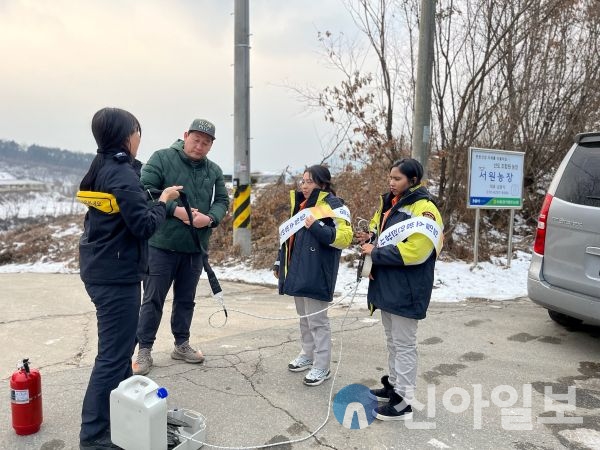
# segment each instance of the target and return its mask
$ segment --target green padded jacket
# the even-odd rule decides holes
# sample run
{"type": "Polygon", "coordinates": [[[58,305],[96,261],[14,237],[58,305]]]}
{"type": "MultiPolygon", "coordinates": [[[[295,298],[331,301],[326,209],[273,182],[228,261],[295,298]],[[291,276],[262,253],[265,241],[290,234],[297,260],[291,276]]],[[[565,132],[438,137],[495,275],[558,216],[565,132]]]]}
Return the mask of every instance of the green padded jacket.
{"type": "MultiPolygon", "coordinates": [[[[141,181],[145,189],[156,189],[161,190],[172,185],[182,185],[191,207],[211,217],[213,221],[212,227],[200,228],[193,228],[202,247],[207,250],[209,238],[213,228],[217,226],[227,212],[229,205],[229,197],[224,182],[223,174],[221,168],[215,163],[206,158],[196,162],[189,159],[183,149],[183,140],[179,139],[168,148],[156,151],[142,168],[141,181]]],[[[183,206],[179,200],[167,202],[167,220],[149,240],[149,245],[163,249],[186,253],[197,253],[202,251],[195,243],[190,231],[190,227],[177,218],[173,216],[176,206],[183,206]]]]}

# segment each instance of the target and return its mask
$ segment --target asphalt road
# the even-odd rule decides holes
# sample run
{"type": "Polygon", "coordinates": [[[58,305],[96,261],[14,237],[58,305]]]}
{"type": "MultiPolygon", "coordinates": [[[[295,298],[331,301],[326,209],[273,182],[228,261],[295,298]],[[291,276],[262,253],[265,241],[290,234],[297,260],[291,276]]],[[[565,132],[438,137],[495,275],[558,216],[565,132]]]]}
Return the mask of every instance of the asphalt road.
{"type": "MultiPolygon", "coordinates": [[[[170,302],[165,307],[165,315],[153,353],[156,366],[149,377],[169,390],[168,407],[190,408],[207,416],[206,444],[227,447],[246,447],[303,439],[327,421],[315,436],[293,444],[282,443],[275,448],[387,449],[391,448],[520,449],[600,448],[600,328],[568,330],[552,322],[544,310],[524,298],[501,302],[480,300],[458,303],[432,303],[427,318],[418,325],[419,365],[417,399],[422,404],[411,423],[375,421],[362,429],[346,429],[335,416],[346,404],[335,394],[353,384],[374,387],[386,372],[387,358],[379,313],[370,318],[364,308],[364,298],[356,298],[357,306],[331,310],[336,377],[315,388],[302,385],[302,374],[288,372],[286,365],[299,351],[297,319],[278,321],[253,318],[231,311],[237,309],[270,316],[295,317],[292,299],[280,296],[271,288],[233,283],[222,283],[231,318],[224,328],[210,328],[207,317],[219,308],[208,295],[208,283],[201,281],[192,329],[192,344],[200,346],[208,358],[203,365],[192,365],[170,359],[172,340],[169,329],[170,302]],[[330,408],[330,393],[337,399],[330,408]]],[[[0,344],[0,382],[4,387],[4,406],[0,406],[0,449],[77,449],[81,403],[95,355],[96,341],[95,311],[77,275],[41,274],[0,274],[0,344]],[[32,436],[17,436],[11,428],[9,378],[18,359],[29,356],[34,367],[40,368],[43,379],[44,422],[40,431],[32,436]]],[[[218,325],[223,316],[216,315],[213,324],[218,325]]],[[[354,423],[362,423],[357,414],[354,423]]]]}

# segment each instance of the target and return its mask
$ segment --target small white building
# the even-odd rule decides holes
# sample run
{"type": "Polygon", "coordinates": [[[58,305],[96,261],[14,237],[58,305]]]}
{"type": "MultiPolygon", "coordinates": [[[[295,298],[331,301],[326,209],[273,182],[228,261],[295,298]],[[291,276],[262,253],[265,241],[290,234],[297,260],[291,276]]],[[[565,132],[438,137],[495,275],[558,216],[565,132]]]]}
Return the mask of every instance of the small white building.
{"type": "Polygon", "coordinates": [[[45,183],[33,180],[21,179],[0,179],[0,192],[23,192],[40,191],[44,191],[46,187],[45,183]]]}

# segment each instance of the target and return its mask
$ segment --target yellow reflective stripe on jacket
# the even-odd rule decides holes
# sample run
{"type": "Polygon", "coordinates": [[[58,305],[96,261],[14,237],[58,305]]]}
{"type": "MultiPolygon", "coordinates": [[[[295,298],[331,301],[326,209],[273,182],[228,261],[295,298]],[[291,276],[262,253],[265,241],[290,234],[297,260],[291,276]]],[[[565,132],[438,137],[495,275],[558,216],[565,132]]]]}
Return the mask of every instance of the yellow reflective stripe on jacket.
{"type": "MultiPolygon", "coordinates": [[[[434,249],[434,245],[428,237],[419,233],[415,233],[409,237],[406,241],[396,244],[405,265],[416,265],[424,263],[429,257],[434,249]]],[[[443,231],[443,222],[440,214],[434,203],[424,198],[412,204],[403,206],[400,210],[411,217],[423,216],[423,213],[429,213],[424,216],[435,220],[443,231]],[[434,215],[431,218],[430,214],[434,215]]],[[[372,218],[369,225],[369,229],[379,235],[381,234],[380,225],[383,207],[383,197],[380,197],[380,203],[379,207],[372,218]]]]}
{"type": "Polygon", "coordinates": [[[369,224],[369,231],[373,232],[378,235],[380,234],[381,230],[379,230],[379,226],[381,221],[381,217],[383,208],[383,198],[381,195],[379,198],[379,206],[371,220],[369,224]]]}
{"type": "MultiPolygon", "coordinates": [[[[336,216],[331,218],[333,219],[335,224],[335,240],[329,245],[338,249],[342,249],[346,248],[351,244],[353,237],[353,231],[351,225],[347,221],[342,218],[336,216]]],[[[317,208],[323,208],[323,210],[331,210],[331,208],[325,199],[330,193],[323,191],[319,193],[315,206],[308,209],[317,208]]],[[[296,195],[293,189],[290,193],[290,216],[293,216],[295,205],[296,195]]],[[[287,253],[287,243],[285,246],[285,253],[287,253]]],[[[326,215],[322,217],[328,216],[326,215]]]]}
{"type": "MultiPolygon", "coordinates": [[[[351,225],[345,220],[341,218],[337,217],[333,217],[335,225],[335,240],[329,245],[338,249],[342,249],[347,248],[351,244],[353,236],[353,231],[351,225]]],[[[329,207],[325,200],[329,192],[322,191],[320,192],[315,206],[325,206],[329,207]]]]}
{"type": "Polygon", "coordinates": [[[341,250],[347,248],[351,244],[353,236],[353,232],[352,228],[349,223],[345,220],[338,217],[334,217],[333,219],[336,225],[336,232],[334,241],[330,244],[331,246],[341,250]]]}
{"type": "MultiPolygon", "coordinates": [[[[398,243],[397,246],[401,255],[405,265],[414,265],[421,264],[426,261],[434,250],[434,245],[428,237],[420,233],[415,233],[408,238],[405,242],[398,243]]],[[[411,212],[412,217],[424,216],[423,212],[428,214],[424,217],[432,218],[429,214],[433,214],[435,221],[443,231],[443,224],[440,213],[434,204],[427,199],[421,199],[414,203],[404,207],[411,212]]]]}
{"type": "Polygon", "coordinates": [[[120,212],[120,210],[114,195],[108,193],[91,191],[78,191],[76,195],[76,199],[87,206],[92,207],[108,214],[115,214],[120,212]]]}

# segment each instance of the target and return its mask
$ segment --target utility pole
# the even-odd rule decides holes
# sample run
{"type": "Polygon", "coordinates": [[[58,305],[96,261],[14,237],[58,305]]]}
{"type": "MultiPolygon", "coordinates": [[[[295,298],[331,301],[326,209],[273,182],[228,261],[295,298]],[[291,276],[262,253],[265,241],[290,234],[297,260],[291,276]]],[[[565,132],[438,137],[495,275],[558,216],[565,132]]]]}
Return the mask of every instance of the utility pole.
{"type": "Polygon", "coordinates": [[[435,14],[436,0],[421,0],[421,12],[420,17],[417,74],[413,123],[412,148],[412,156],[424,166],[424,179],[427,179],[431,128],[430,130],[431,108],[432,73],[435,23],[435,14]]]}
{"type": "Polygon", "coordinates": [[[249,88],[249,0],[235,0],[234,18],[235,22],[234,31],[234,164],[233,185],[234,189],[233,210],[233,245],[238,245],[243,256],[249,256],[251,252],[250,207],[250,123],[249,88]]]}

